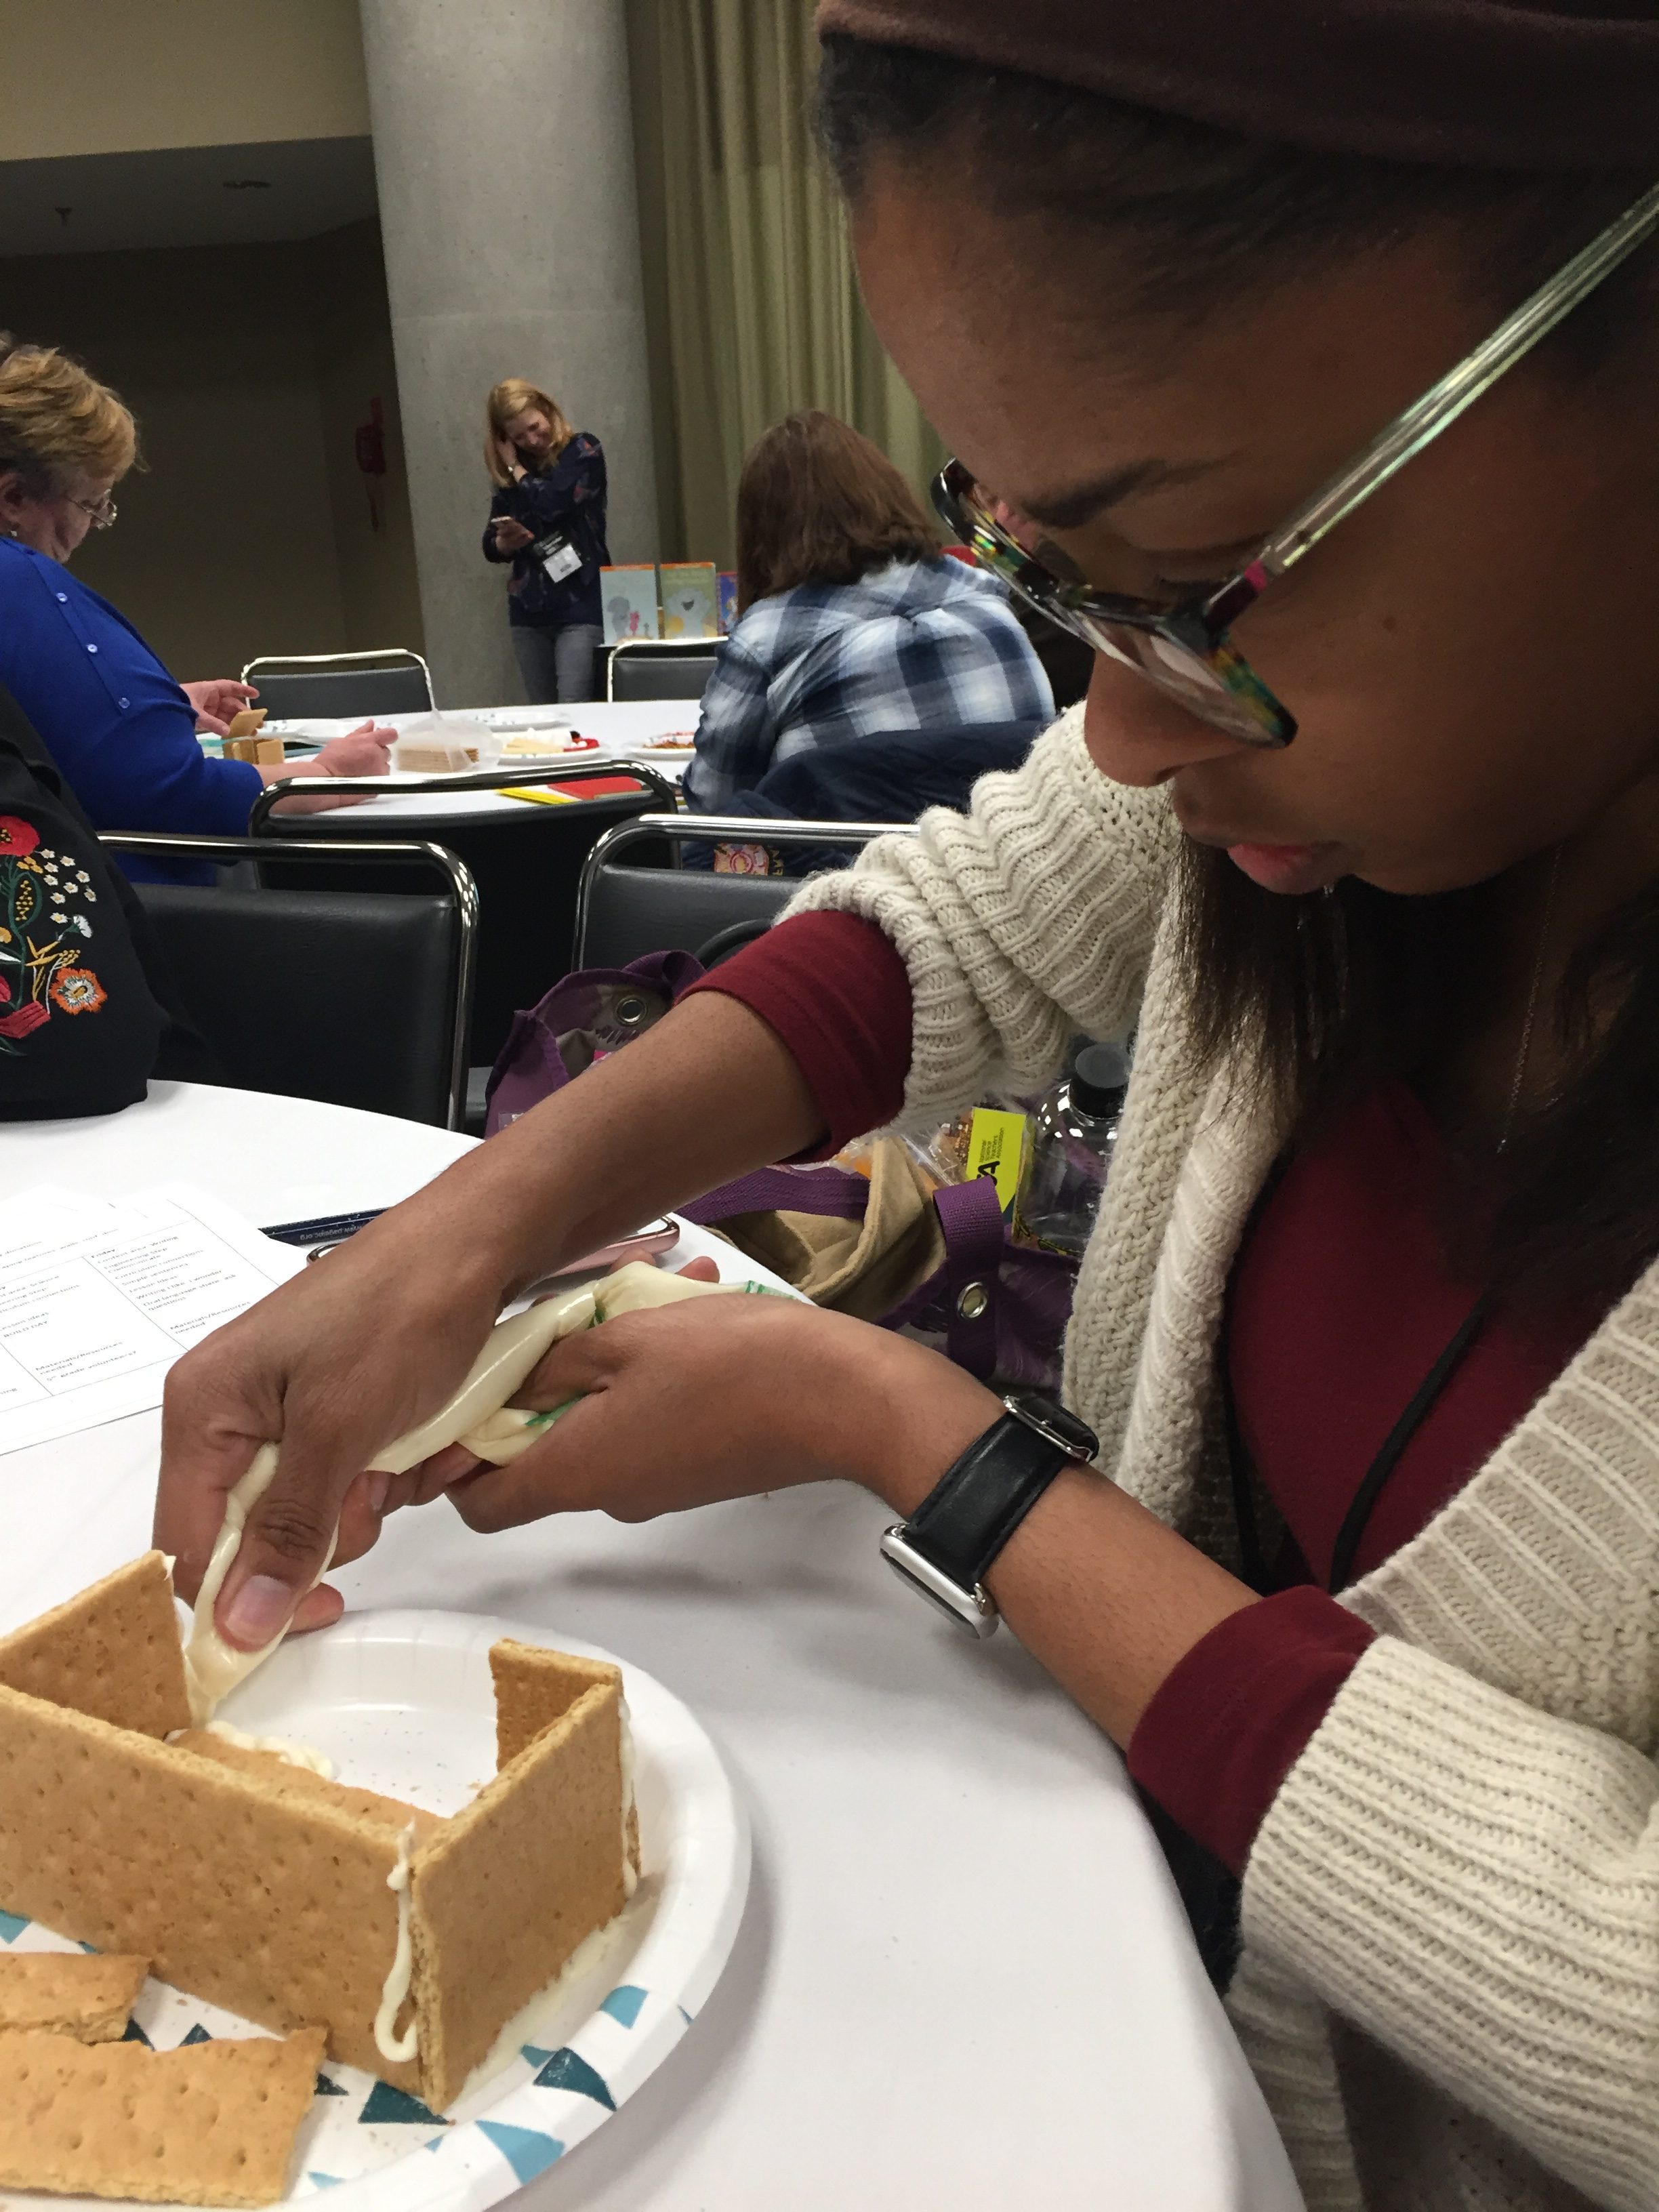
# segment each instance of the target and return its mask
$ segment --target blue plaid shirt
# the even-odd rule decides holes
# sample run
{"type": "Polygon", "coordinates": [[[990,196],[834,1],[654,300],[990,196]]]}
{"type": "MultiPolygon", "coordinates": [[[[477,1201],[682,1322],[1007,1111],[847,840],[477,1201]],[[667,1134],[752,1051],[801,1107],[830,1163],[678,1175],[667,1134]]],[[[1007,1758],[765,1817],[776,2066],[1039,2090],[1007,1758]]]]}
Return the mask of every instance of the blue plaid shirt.
{"type": "Polygon", "coordinates": [[[805,585],[754,602],[721,646],[703,697],[695,754],[684,781],[687,798],[697,811],[719,813],[736,793],[754,788],[775,763],[830,742],[906,730],[1050,720],[1054,708],[1046,675],[997,580],[952,556],[926,562],[894,562],[851,585],[805,585]]]}

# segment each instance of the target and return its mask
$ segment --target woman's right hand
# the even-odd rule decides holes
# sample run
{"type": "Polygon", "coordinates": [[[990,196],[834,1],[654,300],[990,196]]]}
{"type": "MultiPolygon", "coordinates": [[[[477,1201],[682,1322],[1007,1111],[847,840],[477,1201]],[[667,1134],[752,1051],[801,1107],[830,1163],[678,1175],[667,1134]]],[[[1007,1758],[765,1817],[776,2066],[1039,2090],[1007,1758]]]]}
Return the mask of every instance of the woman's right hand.
{"type": "Polygon", "coordinates": [[[532,532],[520,522],[513,517],[502,516],[494,519],[496,550],[504,554],[513,553],[532,542],[532,532]]]}
{"type": "Polygon", "coordinates": [[[292,1617],[297,1627],[324,1626],[341,1609],[337,1593],[316,1589],[337,1524],[337,1565],[361,1555],[375,1542],[385,1514],[414,1498],[416,1478],[362,1473],[380,1447],[437,1409],[460,1382],[495,1321],[503,1287],[483,1237],[459,1250],[418,1199],[373,1224],[185,1355],[168,1373],[164,1396],[162,1460],[155,1521],[158,1545],[176,1556],[178,1588],[193,1596],[222,1522],[226,1498],[266,1439],[282,1443],[280,1471],[254,1513],[217,1610],[221,1627],[247,1649],[262,1648],[292,1617]]]}
{"type": "Polygon", "coordinates": [[[250,1649],[264,1644],[292,1613],[298,1626],[319,1626],[338,1613],[338,1597],[313,1585],[337,1519],[341,1563],[372,1545],[385,1512],[428,1496],[417,1470],[386,1482],[362,1472],[380,1448],[442,1406],[465,1376],[505,1303],[553,1267],[597,1249],[698,1192],[819,1141],[823,1118],[798,1066],[774,1030],[738,1001],[710,993],[689,999],[650,1030],[451,1165],[441,1176],[181,1358],[167,1380],[155,1540],[178,1558],[180,1590],[193,1595],[223,1519],[225,1498],[266,1440],[282,1443],[279,1475],[254,1510],[216,1610],[221,1628],[250,1649]]]}

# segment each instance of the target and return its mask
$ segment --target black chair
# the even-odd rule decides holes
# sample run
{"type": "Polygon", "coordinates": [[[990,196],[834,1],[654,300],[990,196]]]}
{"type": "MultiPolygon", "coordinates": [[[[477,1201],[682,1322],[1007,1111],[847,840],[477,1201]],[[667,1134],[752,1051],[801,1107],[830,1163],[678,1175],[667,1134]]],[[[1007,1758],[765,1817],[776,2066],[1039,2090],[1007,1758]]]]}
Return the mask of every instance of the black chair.
{"type": "Polygon", "coordinates": [[[319,1100],[453,1128],[463,1120],[477,917],[477,896],[470,872],[442,846],[423,841],[397,843],[193,837],[116,831],[100,837],[105,848],[153,859],[240,862],[270,858],[353,872],[415,867],[443,878],[441,892],[413,894],[365,889],[279,889],[229,882],[209,887],[146,883],[133,885],[172,968],[184,1008],[214,1052],[227,1083],[237,1088],[319,1100]]]}
{"type": "MultiPolygon", "coordinates": [[[[753,842],[757,825],[745,817],[645,814],[611,830],[596,843],[586,861],[578,890],[571,964],[574,968],[621,966],[649,952],[669,950],[691,951],[708,968],[763,933],[800,884],[787,878],[717,874],[693,868],[619,865],[623,854],[649,841],[713,842],[753,842]]],[[[884,835],[915,835],[914,823],[793,822],[764,825],[768,844],[821,843],[829,834],[841,845],[861,845],[884,835]]]]}
{"type": "Polygon", "coordinates": [[[700,699],[715,665],[715,645],[710,641],[624,641],[609,648],[605,694],[608,701],[700,699]]]}
{"type": "Polygon", "coordinates": [[[241,670],[242,681],[257,686],[259,704],[273,720],[406,714],[430,711],[434,703],[429,672],[422,657],[405,647],[329,654],[258,657],[241,670]]]}
{"type": "MultiPolygon", "coordinates": [[[[249,834],[286,842],[293,836],[332,846],[337,837],[374,843],[432,834],[466,866],[477,884],[481,918],[470,1057],[475,1066],[494,1061],[518,1008],[534,1003],[568,968],[578,878],[588,850],[609,825],[650,808],[672,810],[675,787],[651,763],[622,759],[589,760],[570,765],[505,768],[387,783],[383,778],[307,778],[300,763],[295,776],[258,795],[252,811],[249,834]],[[369,809],[296,817],[273,816],[271,809],[285,793],[314,792],[373,797],[440,796],[548,783],[575,787],[621,776],[630,778],[638,788],[567,805],[518,805],[481,814],[455,816],[429,829],[369,809]]],[[[270,883],[286,880],[279,866],[261,870],[270,883]]],[[[397,881],[398,890],[419,887],[397,881]]]]}

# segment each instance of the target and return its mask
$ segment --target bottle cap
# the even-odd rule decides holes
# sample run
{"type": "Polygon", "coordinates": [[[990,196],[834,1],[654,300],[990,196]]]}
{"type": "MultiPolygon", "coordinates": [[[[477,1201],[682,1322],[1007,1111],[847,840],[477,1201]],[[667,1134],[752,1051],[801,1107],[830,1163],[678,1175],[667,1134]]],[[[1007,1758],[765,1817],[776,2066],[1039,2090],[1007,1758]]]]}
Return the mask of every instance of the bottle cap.
{"type": "Polygon", "coordinates": [[[1079,1111],[1092,1116],[1107,1115],[1117,1110],[1130,1073],[1127,1057],[1120,1048],[1110,1044],[1091,1044],[1078,1052],[1069,1085],[1071,1102],[1079,1111]]]}

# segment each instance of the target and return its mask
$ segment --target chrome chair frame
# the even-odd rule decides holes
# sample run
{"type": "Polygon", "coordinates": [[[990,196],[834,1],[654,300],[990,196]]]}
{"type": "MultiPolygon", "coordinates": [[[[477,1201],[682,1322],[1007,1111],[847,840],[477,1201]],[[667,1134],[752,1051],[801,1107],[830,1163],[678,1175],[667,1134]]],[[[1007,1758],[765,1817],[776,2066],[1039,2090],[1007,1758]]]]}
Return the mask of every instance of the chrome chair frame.
{"type": "Polygon", "coordinates": [[[391,665],[412,663],[420,668],[425,682],[429,709],[434,702],[429,666],[422,655],[409,647],[387,647],[325,653],[257,656],[243,667],[240,679],[245,683],[250,681],[252,672],[262,668],[275,673],[290,670],[350,667],[372,663],[391,665]]]}
{"type": "Polygon", "coordinates": [[[201,836],[139,832],[100,832],[99,842],[104,848],[162,859],[287,862],[296,858],[324,860],[361,860],[377,865],[427,863],[447,878],[457,905],[459,948],[452,1036],[446,1127],[460,1129],[465,1111],[470,1030],[479,921],[479,899],[473,877],[464,863],[444,846],[426,839],[394,842],[243,837],[201,836]]]}
{"type": "MultiPolygon", "coordinates": [[[[637,638],[623,639],[600,648],[605,654],[605,702],[615,703],[614,670],[618,655],[663,653],[676,659],[713,659],[723,640],[718,637],[698,639],[653,639],[637,638]]],[[[695,696],[686,695],[685,704],[696,704],[695,696]]]]}
{"type": "Polygon", "coordinates": [[[586,859],[578,885],[573,933],[573,966],[586,965],[586,945],[593,881],[601,867],[629,846],[653,836],[666,837],[676,843],[738,842],[773,845],[839,843],[864,845],[886,835],[915,836],[915,823],[897,823],[691,815],[678,812],[670,814],[642,814],[608,830],[595,842],[586,859]]]}
{"type": "Polygon", "coordinates": [[[267,787],[255,800],[250,814],[249,836],[263,834],[275,805],[285,797],[322,794],[382,797],[420,797],[470,791],[496,791],[556,783],[595,781],[625,774],[635,779],[665,805],[672,809],[678,796],[674,786],[651,763],[620,757],[601,763],[589,761],[567,768],[542,766],[483,769],[391,782],[385,777],[307,776],[301,773],[267,787]]]}

